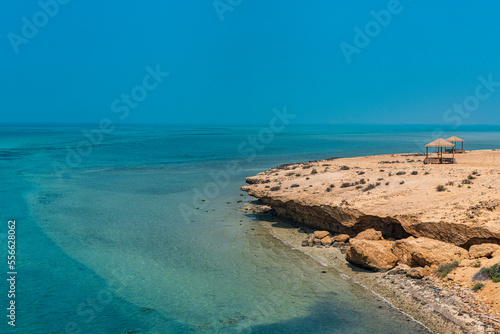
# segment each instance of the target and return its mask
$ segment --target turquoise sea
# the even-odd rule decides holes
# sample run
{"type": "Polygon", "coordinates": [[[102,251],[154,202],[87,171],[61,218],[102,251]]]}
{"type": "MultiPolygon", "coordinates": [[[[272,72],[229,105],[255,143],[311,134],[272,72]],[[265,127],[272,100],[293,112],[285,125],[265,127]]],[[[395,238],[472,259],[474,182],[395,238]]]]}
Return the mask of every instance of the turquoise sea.
{"type": "MultiPolygon", "coordinates": [[[[436,126],[344,126],[290,127],[278,130],[267,127],[176,127],[145,126],[120,127],[106,133],[96,132],[95,125],[74,127],[0,126],[0,253],[4,260],[0,270],[7,279],[7,221],[16,220],[16,327],[8,326],[9,286],[6,282],[0,297],[1,333],[335,333],[426,333],[424,328],[365,289],[344,278],[333,268],[327,269],[299,251],[290,249],[272,236],[252,217],[240,212],[239,206],[252,199],[239,190],[246,177],[284,163],[357,155],[424,151],[424,144],[436,138],[431,132],[438,130],[436,126]]],[[[466,139],[465,149],[500,148],[500,127],[478,126],[463,126],[455,131],[447,129],[440,137],[455,135],[466,139]]]]}

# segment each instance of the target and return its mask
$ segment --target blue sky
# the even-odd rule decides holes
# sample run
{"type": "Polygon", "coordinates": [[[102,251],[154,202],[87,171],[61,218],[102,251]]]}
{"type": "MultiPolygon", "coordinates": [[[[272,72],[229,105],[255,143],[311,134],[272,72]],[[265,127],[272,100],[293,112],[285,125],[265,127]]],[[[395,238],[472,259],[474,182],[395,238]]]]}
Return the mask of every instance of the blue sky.
{"type": "Polygon", "coordinates": [[[265,124],[272,116],[272,109],[285,107],[295,115],[294,124],[373,123],[478,124],[500,124],[500,26],[498,22],[500,3],[494,1],[439,3],[414,0],[361,2],[320,0],[312,2],[227,0],[213,1],[95,1],[53,0],[5,2],[0,25],[0,123],[96,123],[106,116],[124,123],[209,124],[265,124]],[[162,74],[155,79],[149,72],[159,70],[162,74]]]}

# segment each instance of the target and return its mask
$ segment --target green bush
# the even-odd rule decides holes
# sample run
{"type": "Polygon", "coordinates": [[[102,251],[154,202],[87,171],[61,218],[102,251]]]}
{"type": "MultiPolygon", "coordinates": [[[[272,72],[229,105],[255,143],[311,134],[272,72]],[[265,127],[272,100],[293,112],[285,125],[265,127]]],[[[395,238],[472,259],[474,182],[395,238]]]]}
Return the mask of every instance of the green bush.
{"type": "Polygon", "coordinates": [[[349,183],[345,182],[347,183],[342,183],[340,187],[340,188],[344,188],[354,186],[350,183],[349,183]]]}
{"type": "Polygon", "coordinates": [[[481,261],[477,260],[472,266],[476,268],[480,268],[481,266],[481,261]]]}
{"type": "Polygon", "coordinates": [[[311,174],[315,174],[318,173],[316,169],[312,169],[311,174]]]}
{"type": "Polygon", "coordinates": [[[341,167],[340,170],[348,170],[351,168],[349,167],[344,165],[344,166],[341,167]]]}
{"type": "Polygon", "coordinates": [[[472,290],[475,292],[476,292],[485,286],[483,283],[477,283],[473,286],[472,290]]]}
{"type": "Polygon", "coordinates": [[[451,262],[439,265],[437,271],[436,271],[440,278],[444,278],[445,277],[459,265],[459,261],[455,261],[451,262]]]}
{"type": "Polygon", "coordinates": [[[494,283],[500,282],[500,265],[498,264],[494,264],[494,265],[488,268],[485,268],[481,270],[482,275],[483,274],[486,274],[491,278],[494,283]]]}

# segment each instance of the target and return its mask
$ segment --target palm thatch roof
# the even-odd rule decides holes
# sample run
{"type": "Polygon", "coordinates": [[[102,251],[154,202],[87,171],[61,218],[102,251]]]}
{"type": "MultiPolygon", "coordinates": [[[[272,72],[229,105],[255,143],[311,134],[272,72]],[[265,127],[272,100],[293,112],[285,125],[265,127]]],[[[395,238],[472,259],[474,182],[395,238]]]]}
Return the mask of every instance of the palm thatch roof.
{"type": "Polygon", "coordinates": [[[446,141],[453,142],[464,142],[464,140],[455,136],[453,136],[447,139],[446,140],[446,141]]]}
{"type": "Polygon", "coordinates": [[[444,138],[440,138],[425,145],[425,147],[453,147],[456,146],[452,143],[448,141],[443,139],[444,138]]]}

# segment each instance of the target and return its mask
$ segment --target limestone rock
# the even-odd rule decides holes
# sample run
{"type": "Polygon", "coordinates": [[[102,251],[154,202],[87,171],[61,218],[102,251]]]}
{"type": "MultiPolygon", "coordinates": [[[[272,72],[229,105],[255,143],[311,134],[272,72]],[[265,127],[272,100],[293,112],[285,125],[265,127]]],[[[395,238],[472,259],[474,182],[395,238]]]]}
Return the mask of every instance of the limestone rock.
{"type": "Polygon", "coordinates": [[[394,267],[397,263],[398,259],[391,251],[391,243],[386,241],[375,241],[371,240],[351,239],[351,245],[346,252],[346,260],[352,264],[361,267],[375,271],[386,271],[394,267]]]}
{"type": "Polygon", "coordinates": [[[417,279],[420,279],[424,277],[424,268],[420,267],[415,267],[417,268],[412,268],[407,271],[406,275],[409,277],[417,279]]]}
{"type": "Polygon", "coordinates": [[[321,241],[324,246],[330,246],[332,244],[332,240],[329,236],[327,236],[323,238],[322,237],[321,241]]]}
{"type": "Polygon", "coordinates": [[[365,230],[356,235],[355,239],[370,240],[383,240],[382,233],[372,228],[365,230]]]}
{"type": "Polygon", "coordinates": [[[313,243],[316,245],[321,245],[321,239],[317,238],[314,238],[313,243]]]}
{"type": "Polygon", "coordinates": [[[412,267],[418,266],[422,267],[436,265],[449,262],[454,260],[458,260],[468,258],[468,252],[464,249],[454,245],[433,239],[425,238],[418,238],[411,237],[393,242],[392,251],[402,264],[406,264],[412,267]]]}
{"type": "Polygon", "coordinates": [[[341,234],[333,237],[333,242],[338,243],[347,243],[349,241],[350,237],[348,234],[341,234]]]}
{"type": "Polygon", "coordinates": [[[412,268],[404,264],[400,264],[395,267],[387,272],[387,274],[392,275],[402,275],[407,273],[407,272],[412,268]]]}
{"type": "Polygon", "coordinates": [[[484,257],[491,258],[493,254],[494,253],[499,250],[500,250],[500,245],[496,244],[488,243],[483,243],[485,244],[474,245],[470,247],[469,252],[471,258],[475,259],[484,257]]]}
{"type": "Polygon", "coordinates": [[[328,231],[315,231],[314,234],[315,237],[319,239],[322,239],[330,234],[328,231]]]}
{"type": "Polygon", "coordinates": [[[422,161],[418,158],[409,160],[407,154],[378,155],[313,162],[306,164],[302,163],[277,167],[247,179],[248,184],[241,189],[273,208],[277,216],[317,230],[329,231],[335,234],[348,234],[352,237],[370,227],[381,232],[385,238],[403,239],[412,236],[429,238],[451,243],[467,249],[471,246],[481,242],[500,243],[500,180],[498,172],[500,168],[500,150],[494,151],[472,151],[460,155],[460,169],[452,165],[437,169],[432,167],[432,173],[419,173],[418,180],[408,172],[422,168],[422,161]],[[360,175],[354,172],[356,167],[363,171],[365,180],[377,180],[388,173],[381,174],[380,170],[390,166],[392,172],[407,171],[388,185],[383,182],[369,193],[355,187],[340,187],[344,183],[355,183],[360,181],[360,175]],[[459,184],[478,168],[481,172],[471,186],[471,191],[466,187],[448,187],[449,192],[435,192],[436,187],[444,182],[454,182],[459,184]],[[308,170],[302,171],[303,166],[321,170],[324,163],[331,165],[329,170],[324,170],[315,177],[309,177],[308,170]],[[491,186],[486,197],[481,189],[482,185],[491,186]],[[351,171],[341,171],[342,166],[350,166],[351,171]],[[281,185],[280,191],[269,191],[281,185]],[[290,188],[295,183],[301,186],[296,188],[290,188]],[[294,168],[297,173],[291,178],[294,168]],[[330,187],[326,191],[327,185],[337,185],[330,187]],[[347,199],[350,205],[345,205],[347,199]]]}

